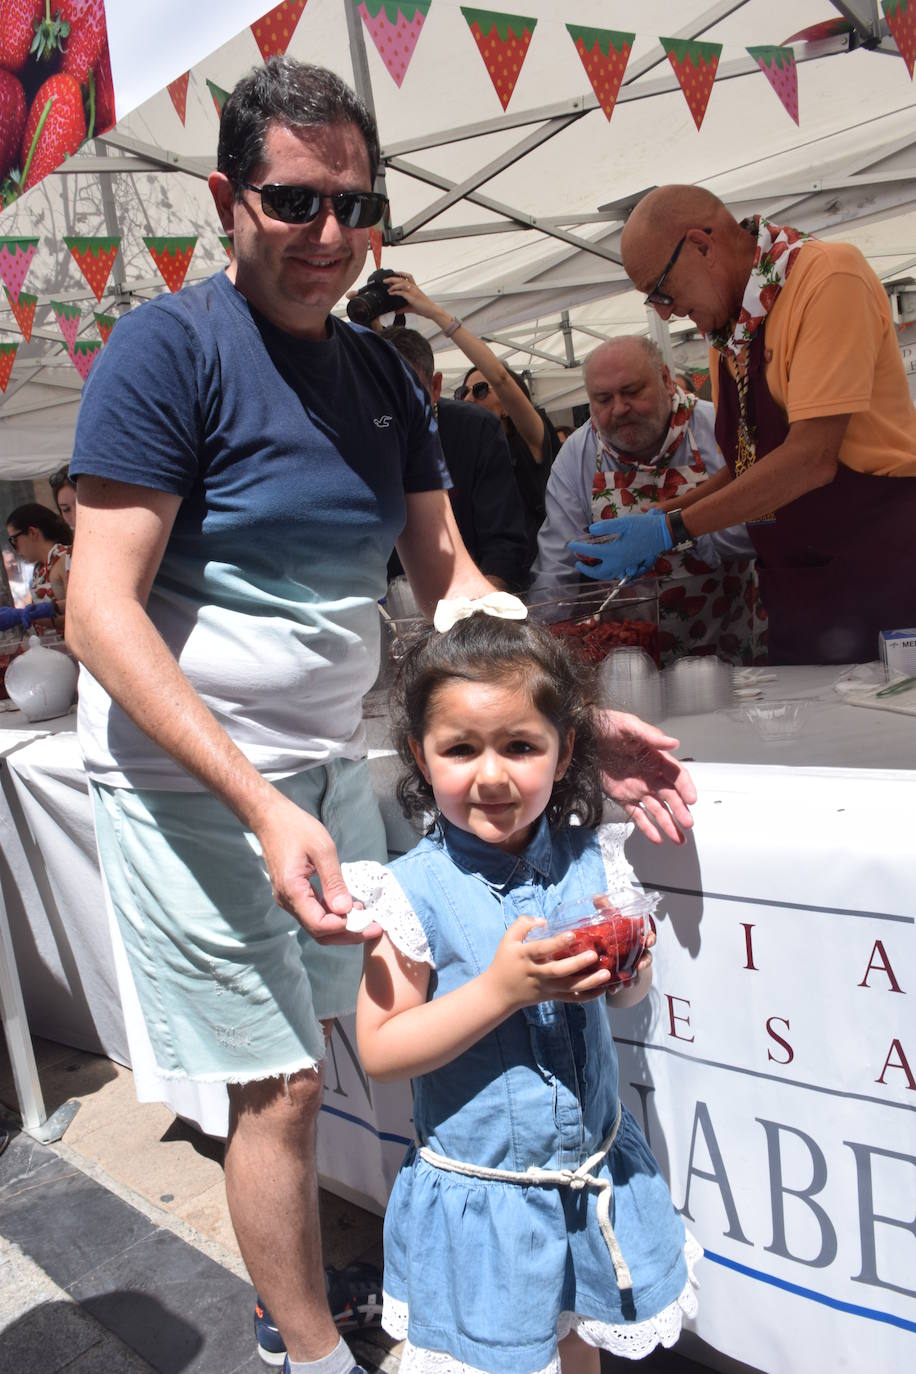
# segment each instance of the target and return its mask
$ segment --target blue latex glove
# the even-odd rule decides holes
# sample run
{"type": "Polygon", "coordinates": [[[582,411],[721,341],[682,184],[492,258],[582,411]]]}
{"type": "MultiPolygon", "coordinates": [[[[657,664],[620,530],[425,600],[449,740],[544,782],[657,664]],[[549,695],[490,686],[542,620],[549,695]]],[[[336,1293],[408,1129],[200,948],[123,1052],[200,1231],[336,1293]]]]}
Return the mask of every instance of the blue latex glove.
{"type": "Polygon", "coordinates": [[[42,619],[53,619],[56,613],[53,604],[49,600],[36,603],[32,603],[23,608],[9,607],[0,607],[0,632],[13,628],[26,629],[36,621],[42,619]]]}
{"type": "Polygon", "coordinates": [[[597,559],[592,565],[579,561],[575,565],[578,571],[591,578],[606,581],[635,577],[651,569],[659,556],[672,547],[673,543],[665,514],[657,509],[651,509],[645,513],[597,522],[588,527],[591,535],[614,535],[613,542],[599,544],[571,541],[567,547],[580,558],[597,559]]]}

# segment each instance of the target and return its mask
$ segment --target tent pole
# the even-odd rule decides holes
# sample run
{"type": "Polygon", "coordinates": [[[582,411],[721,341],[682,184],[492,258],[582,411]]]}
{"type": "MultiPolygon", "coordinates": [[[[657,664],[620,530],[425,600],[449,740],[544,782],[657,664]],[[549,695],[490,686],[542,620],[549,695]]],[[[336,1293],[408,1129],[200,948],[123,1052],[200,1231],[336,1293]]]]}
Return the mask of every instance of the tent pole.
{"type": "MultiPolygon", "coordinates": [[[[355,89],[358,95],[376,120],[376,114],[366,51],[362,21],[355,7],[347,0],[341,0],[345,13],[355,89]]],[[[386,194],[385,163],[380,163],[376,176],[374,189],[386,194]]]]}

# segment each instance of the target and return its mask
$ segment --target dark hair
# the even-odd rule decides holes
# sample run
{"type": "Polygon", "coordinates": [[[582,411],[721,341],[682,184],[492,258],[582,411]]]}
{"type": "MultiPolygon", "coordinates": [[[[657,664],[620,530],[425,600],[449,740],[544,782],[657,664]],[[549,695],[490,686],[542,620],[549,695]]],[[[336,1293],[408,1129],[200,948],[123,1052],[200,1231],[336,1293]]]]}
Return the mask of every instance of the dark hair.
{"type": "Polygon", "coordinates": [[[241,79],[226,100],[221,113],[216,167],[234,183],[237,195],[241,194],[239,182],[250,178],[256,167],[265,161],[265,142],[269,126],[275,124],[297,131],[311,127],[350,123],[355,124],[363,134],[368,155],[370,182],[374,183],[380,156],[379,138],[375,120],[363,102],[336,74],[324,68],[301,63],[284,55],[273,57],[241,79]]]}
{"type": "Polygon", "coordinates": [[[423,741],[436,690],[453,681],[491,683],[504,681],[526,688],[533,706],[552,723],[562,740],[571,728],[575,735],[572,759],[563,777],[555,783],[546,811],[548,822],[557,826],[576,816],[584,826],[595,827],[601,820],[603,801],[600,783],[595,715],[595,676],[588,664],[572,657],[564,643],[541,626],[529,621],[504,620],[478,611],[443,634],[432,632],[408,650],[402,661],[392,697],[393,734],[398,755],[408,771],[398,780],[397,796],[406,817],[417,817],[436,807],[432,789],[420,771],[410,749],[409,740],[423,741]]]}
{"type": "MultiPolygon", "coordinates": [[[[505,370],[530,402],[531,394],[527,385],[522,376],[504,365],[505,370]]],[[[469,368],[464,375],[462,383],[466,384],[469,377],[475,372],[479,372],[482,370],[475,365],[469,368]]]]}
{"type": "Polygon", "coordinates": [[[37,528],[42,536],[56,543],[73,544],[73,531],[58,513],[43,505],[36,503],[29,503],[18,507],[7,516],[6,523],[15,527],[18,532],[26,532],[33,527],[37,528]]]}
{"type": "Polygon", "coordinates": [[[431,390],[435,366],[435,361],[433,351],[426,338],[417,330],[403,326],[394,325],[383,329],[381,336],[393,345],[398,352],[411,367],[427,388],[431,390]]]}
{"type": "Polygon", "coordinates": [[[57,498],[59,491],[65,486],[71,486],[76,491],[76,480],[72,478],[66,465],[64,465],[52,474],[48,479],[49,485],[53,495],[57,498]]]}

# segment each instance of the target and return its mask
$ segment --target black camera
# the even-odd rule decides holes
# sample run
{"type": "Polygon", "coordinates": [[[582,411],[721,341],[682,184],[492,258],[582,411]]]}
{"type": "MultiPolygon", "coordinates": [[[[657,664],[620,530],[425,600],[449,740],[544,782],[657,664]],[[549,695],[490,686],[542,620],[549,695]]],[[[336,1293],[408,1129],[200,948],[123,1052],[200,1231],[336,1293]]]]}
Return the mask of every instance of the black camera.
{"type": "Polygon", "coordinates": [[[399,311],[407,308],[407,301],[401,296],[389,292],[385,282],[387,278],[401,274],[389,268],[380,268],[370,274],[365,285],[347,302],[346,310],[350,319],[362,325],[367,325],[381,315],[391,311],[399,311]]]}

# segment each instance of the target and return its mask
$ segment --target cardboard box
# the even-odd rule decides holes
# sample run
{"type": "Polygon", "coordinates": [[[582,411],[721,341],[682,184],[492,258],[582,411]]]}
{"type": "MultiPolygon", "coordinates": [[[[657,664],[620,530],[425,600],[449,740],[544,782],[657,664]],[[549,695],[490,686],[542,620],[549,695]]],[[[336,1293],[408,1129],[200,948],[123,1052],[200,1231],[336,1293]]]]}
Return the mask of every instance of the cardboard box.
{"type": "Polygon", "coordinates": [[[916,676],[916,628],[905,628],[879,632],[879,652],[888,680],[900,674],[916,676]]]}

